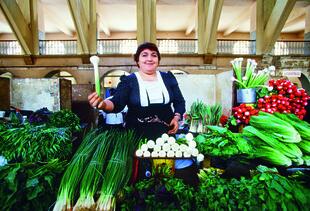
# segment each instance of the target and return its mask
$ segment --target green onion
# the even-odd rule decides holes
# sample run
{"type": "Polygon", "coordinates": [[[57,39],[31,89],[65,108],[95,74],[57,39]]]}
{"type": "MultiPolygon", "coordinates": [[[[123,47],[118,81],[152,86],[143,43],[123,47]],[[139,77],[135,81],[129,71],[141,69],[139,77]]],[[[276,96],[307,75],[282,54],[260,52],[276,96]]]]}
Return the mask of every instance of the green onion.
{"type": "Polygon", "coordinates": [[[102,177],[103,177],[102,173],[104,169],[106,160],[109,153],[110,146],[113,142],[111,139],[111,132],[105,132],[100,134],[95,138],[100,140],[98,147],[93,155],[91,160],[85,171],[85,173],[81,182],[80,191],[80,196],[74,208],[74,209],[80,210],[84,208],[89,209],[95,209],[95,202],[94,197],[102,177]]]}
{"type": "Polygon", "coordinates": [[[110,160],[105,171],[102,185],[99,198],[97,202],[97,210],[112,210],[115,206],[115,194],[122,188],[126,185],[129,180],[131,175],[132,165],[132,160],[134,151],[138,142],[132,130],[127,132],[120,132],[115,134],[118,139],[115,144],[115,147],[110,160]]]}
{"type": "Polygon", "coordinates": [[[71,209],[73,204],[75,195],[78,188],[79,183],[90,160],[100,141],[100,139],[95,139],[97,130],[95,130],[87,134],[79,148],[73,157],[64,174],[62,178],[60,186],[56,203],[53,210],[56,211],[62,210],[71,209]]]}

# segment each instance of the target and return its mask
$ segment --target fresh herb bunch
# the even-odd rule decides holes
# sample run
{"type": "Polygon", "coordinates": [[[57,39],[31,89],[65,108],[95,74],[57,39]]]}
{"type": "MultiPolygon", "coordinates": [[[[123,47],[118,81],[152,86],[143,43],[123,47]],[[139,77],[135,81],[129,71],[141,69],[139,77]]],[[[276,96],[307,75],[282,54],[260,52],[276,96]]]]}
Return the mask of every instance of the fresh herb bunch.
{"type": "Polygon", "coordinates": [[[197,143],[197,148],[202,154],[211,156],[228,158],[236,155],[247,154],[252,151],[251,147],[246,140],[242,138],[240,134],[232,133],[229,129],[217,126],[208,126],[209,132],[205,134],[201,134],[196,137],[195,140],[197,143]]]}
{"type": "Polygon", "coordinates": [[[153,177],[149,179],[140,181],[135,184],[130,186],[126,186],[120,193],[118,199],[118,203],[122,210],[133,210],[137,209],[146,210],[195,210],[195,204],[193,203],[195,199],[195,193],[194,188],[187,185],[180,179],[175,178],[172,176],[170,168],[165,165],[163,165],[158,168],[152,173],[153,177]]]}
{"type": "Polygon", "coordinates": [[[50,117],[49,121],[49,125],[56,127],[67,127],[73,132],[77,132],[81,130],[80,124],[80,120],[76,114],[71,111],[67,109],[64,109],[53,113],[50,117]]]}
{"type": "Polygon", "coordinates": [[[305,188],[298,182],[287,178],[278,174],[277,170],[272,168],[268,168],[264,166],[258,166],[256,170],[252,172],[252,178],[247,178],[241,177],[241,179],[223,179],[217,170],[211,169],[204,169],[200,171],[199,176],[201,185],[197,194],[196,197],[197,210],[303,210],[310,206],[310,194],[309,189],[305,188]]]}
{"type": "Polygon", "coordinates": [[[1,141],[0,144],[0,150],[5,157],[11,162],[35,162],[39,161],[43,162],[48,161],[52,159],[58,158],[65,159],[69,157],[71,153],[72,145],[71,137],[71,133],[68,129],[64,128],[50,128],[45,125],[34,126],[26,123],[23,127],[17,128],[11,128],[0,132],[1,141]]]}
{"type": "Polygon", "coordinates": [[[232,63],[234,73],[236,77],[235,79],[233,76],[233,81],[237,83],[236,84],[237,89],[256,88],[258,88],[265,87],[265,83],[268,81],[269,75],[270,72],[275,70],[275,67],[273,66],[266,68],[258,73],[254,73],[257,66],[256,60],[248,59],[245,71],[244,76],[242,76],[243,73],[242,68],[242,64],[243,58],[237,58],[230,62],[232,63]]]}

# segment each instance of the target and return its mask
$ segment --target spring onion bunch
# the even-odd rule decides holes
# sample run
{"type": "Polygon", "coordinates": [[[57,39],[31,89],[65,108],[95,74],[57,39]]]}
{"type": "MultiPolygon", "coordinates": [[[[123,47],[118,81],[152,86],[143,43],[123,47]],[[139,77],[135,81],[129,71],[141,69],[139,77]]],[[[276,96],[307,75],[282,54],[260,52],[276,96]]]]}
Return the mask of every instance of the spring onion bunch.
{"type": "Polygon", "coordinates": [[[102,172],[104,171],[105,163],[109,154],[110,146],[113,142],[111,139],[113,132],[109,131],[110,132],[106,132],[99,134],[96,139],[100,140],[98,147],[93,155],[91,160],[85,171],[83,178],[81,182],[79,199],[73,209],[73,210],[90,209],[95,209],[95,202],[94,198],[98,187],[102,177],[102,172]]]}
{"type": "Polygon", "coordinates": [[[73,204],[75,195],[79,185],[80,180],[81,180],[84,173],[86,167],[91,159],[93,154],[101,140],[99,139],[95,139],[97,130],[94,130],[87,134],[68,166],[62,178],[60,186],[56,203],[54,207],[53,211],[57,211],[71,209],[73,204]]]}
{"type": "Polygon", "coordinates": [[[256,60],[248,59],[245,71],[244,76],[242,76],[242,64],[243,58],[237,58],[230,62],[232,63],[234,73],[236,77],[236,78],[231,79],[235,82],[236,82],[236,86],[238,89],[257,88],[262,87],[266,87],[265,84],[268,80],[270,72],[274,71],[276,67],[272,66],[266,68],[262,71],[255,73],[255,70],[257,66],[256,60]]]}
{"type": "Polygon", "coordinates": [[[125,185],[126,185],[129,180],[131,175],[132,165],[132,155],[134,152],[136,145],[135,143],[139,143],[134,134],[133,131],[129,131],[123,132],[116,133],[117,140],[113,143],[115,144],[113,152],[111,158],[108,163],[104,174],[103,181],[101,189],[99,198],[97,202],[97,210],[110,210],[115,209],[115,194],[125,185]]]}

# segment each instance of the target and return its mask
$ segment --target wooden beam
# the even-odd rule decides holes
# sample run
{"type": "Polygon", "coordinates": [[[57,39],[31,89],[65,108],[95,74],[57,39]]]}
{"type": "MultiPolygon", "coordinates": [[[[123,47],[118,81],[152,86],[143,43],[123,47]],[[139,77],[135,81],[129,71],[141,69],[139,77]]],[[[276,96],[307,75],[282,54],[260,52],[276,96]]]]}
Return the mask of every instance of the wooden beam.
{"type": "Polygon", "coordinates": [[[39,29],[38,12],[38,8],[39,0],[30,0],[30,6],[29,4],[30,14],[30,26],[32,37],[32,42],[33,48],[32,46],[33,51],[32,54],[37,55],[39,55],[39,29]]]}
{"type": "Polygon", "coordinates": [[[263,21],[262,20],[264,17],[264,1],[262,0],[257,0],[256,5],[256,54],[261,55],[263,51],[264,37],[264,25],[265,25],[263,21]]]}
{"type": "Polygon", "coordinates": [[[247,7],[243,10],[241,12],[236,19],[232,20],[228,28],[224,31],[223,35],[226,36],[230,35],[233,32],[239,28],[239,26],[249,19],[255,8],[256,2],[254,2],[249,6],[247,7]]]}
{"type": "Polygon", "coordinates": [[[20,44],[23,50],[25,55],[30,55],[34,53],[33,44],[33,39],[32,37],[33,35],[28,23],[16,1],[17,0],[1,0],[0,2],[0,6],[3,13],[13,32],[20,44]]]}
{"type": "Polygon", "coordinates": [[[215,54],[216,52],[216,43],[217,45],[216,38],[218,25],[221,12],[223,4],[223,0],[198,0],[198,31],[197,29],[198,35],[198,53],[201,54],[215,54]]]}
{"type": "Polygon", "coordinates": [[[208,14],[207,25],[205,35],[206,33],[206,39],[207,37],[206,44],[207,49],[206,53],[211,54],[215,54],[217,51],[217,42],[216,38],[217,36],[217,32],[220,16],[221,13],[224,0],[211,0],[210,3],[208,14]]]}
{"type": "Polygon", "coordinates": [[[74,24],[77,32],[78,38],[78,42],[79,46],[80,54],[89,54],[90,52],[90,50],[88,44],[88,36],[89,38],[88,25],[87,18],[86,16],[84,7],[82,3],[78,0],[67,0],[71,15],[73,19],[74,24]]]}
{"type": "Polygon", "coordinates": [[[97,54],[97,9],[96,5],[97,5],[95,0],[89,0],[89,7],[88,11],[89,21],[89,31],[88,44],[90,52],[90,54],[97,54]]]}
{"type": "Polygon", "coordinates": [[[136,0],[137,10],[137,40],[138,44],[140,44],[144,42],[151,42],[156,43],[156,0],[136,0]]]}
{"type": "Polygon", "coordinates": [[[273,9],[269,19],[264,30],[264,38],[265,42],[264,49],[264,53],[267,53],[271,51],[275,43],[278,38],[283,27],[286,21],[296,2],[296,0],[277,0],[277,1],[273,9]]]}

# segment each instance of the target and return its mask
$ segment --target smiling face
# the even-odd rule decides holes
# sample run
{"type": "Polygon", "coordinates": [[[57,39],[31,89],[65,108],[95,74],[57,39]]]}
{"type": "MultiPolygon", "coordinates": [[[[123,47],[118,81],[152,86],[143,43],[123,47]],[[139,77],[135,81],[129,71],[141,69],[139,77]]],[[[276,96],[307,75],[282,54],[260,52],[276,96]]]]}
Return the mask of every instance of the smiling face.
{"type": "Polygon", "coordinates": [[[159,64],[159,58],[157,52],[149,49],[145,49],[140,53],[138,62],[137,63],[141,71],[146,74],[153,74],[155,73],[157,68],[159,64]]]}

